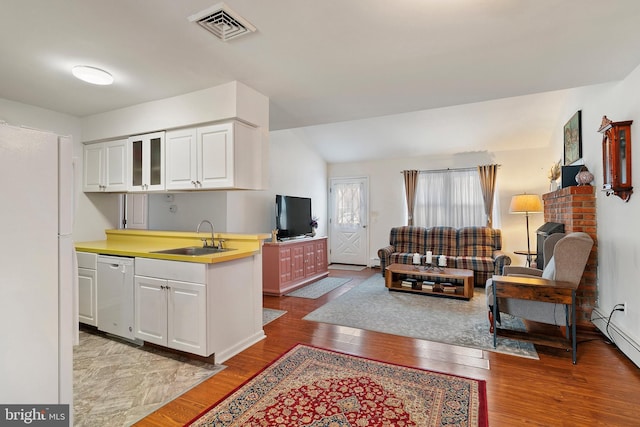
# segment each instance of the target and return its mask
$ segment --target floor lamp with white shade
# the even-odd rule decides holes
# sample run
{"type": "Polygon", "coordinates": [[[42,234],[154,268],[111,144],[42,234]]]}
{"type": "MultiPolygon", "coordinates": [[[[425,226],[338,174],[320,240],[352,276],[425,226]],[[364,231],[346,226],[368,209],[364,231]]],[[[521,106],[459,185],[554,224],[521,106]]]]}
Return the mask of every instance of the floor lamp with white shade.
{"type": "Polygon", "coordinates": [[[529,227],[529,214],[534,213],[543,213],[543,207],[541,199],[539,195],[523,193],[525,194],[519,194],[512,196],[509,212],[515,214],[524,214],[526,219],[527,247],[527,263],[529,267],[531,264],[530,236],[529,227]]]}

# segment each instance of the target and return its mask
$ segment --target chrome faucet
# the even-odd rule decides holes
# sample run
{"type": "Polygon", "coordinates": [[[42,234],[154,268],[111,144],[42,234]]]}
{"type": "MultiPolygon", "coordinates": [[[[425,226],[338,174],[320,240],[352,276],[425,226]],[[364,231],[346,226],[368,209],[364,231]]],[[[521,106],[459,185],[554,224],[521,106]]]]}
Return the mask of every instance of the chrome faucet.
{"type": "Polygon", "coordinates": [[[211,246],[207,245],[207,238],[201,239],[203,242],[203,247],[214,247],[214,227],[212,223],[207,220],[203,220],[198,224],[196,232],[199,233],[200,228],[204,223],[208,224],[211,228],[211,246]]]}

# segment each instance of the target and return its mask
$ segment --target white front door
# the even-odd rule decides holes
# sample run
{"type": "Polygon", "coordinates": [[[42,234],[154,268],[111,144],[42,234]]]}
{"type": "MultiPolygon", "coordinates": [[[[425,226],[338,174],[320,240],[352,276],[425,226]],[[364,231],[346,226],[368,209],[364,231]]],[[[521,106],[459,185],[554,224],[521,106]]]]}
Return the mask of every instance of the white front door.
{"type": "Polygon", "coordinates": [[[330,180],[330,224],[329,228],[330,240],[330,263],[368,265],[368,177],[359,177],[357,178],[338,178],[330,180]]]}

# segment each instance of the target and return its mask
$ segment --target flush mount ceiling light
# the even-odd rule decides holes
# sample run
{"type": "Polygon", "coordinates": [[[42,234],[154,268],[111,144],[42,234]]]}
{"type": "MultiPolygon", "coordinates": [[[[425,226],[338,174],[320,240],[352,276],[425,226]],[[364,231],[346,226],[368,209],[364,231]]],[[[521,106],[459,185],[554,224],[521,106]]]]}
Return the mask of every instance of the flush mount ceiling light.
{"type": "Polygon", "coordinates": [[[256,31],[256,27],[228,7],[225,3],[221,2],[209,8],[195,14],[188,18],[190,22],[194,22],[213,34],[223,41],[238,37],[256,31]]]}
{"type": "Polygon", "coordinates": [[[72,74],[77,78],[86,82],[97,85],[109,85],[113,83],[114,79],[112,75],[106,71],[95,67],[80,65],[72,67],[72,74]]]}

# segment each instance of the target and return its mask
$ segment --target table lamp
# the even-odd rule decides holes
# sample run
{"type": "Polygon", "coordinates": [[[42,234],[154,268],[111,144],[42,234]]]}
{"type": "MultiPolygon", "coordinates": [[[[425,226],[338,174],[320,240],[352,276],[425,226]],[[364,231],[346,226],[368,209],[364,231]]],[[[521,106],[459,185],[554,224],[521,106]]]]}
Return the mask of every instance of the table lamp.
{"type": "Polygon", "coordinates": [[[542,201],[538,195],[523,193],[525,194],[519,194],[512,196],[509,212],[516,214],[524,214],[526,218],[527,248],[527,260],[529,264],[531,264],[531,260],[529,224],[529,213],[539,213],[543,212],[542,201]]]}

